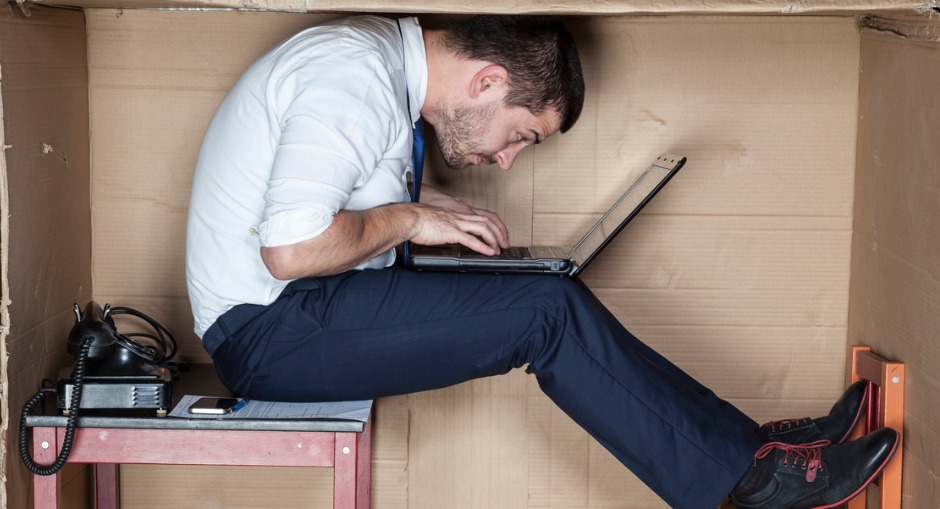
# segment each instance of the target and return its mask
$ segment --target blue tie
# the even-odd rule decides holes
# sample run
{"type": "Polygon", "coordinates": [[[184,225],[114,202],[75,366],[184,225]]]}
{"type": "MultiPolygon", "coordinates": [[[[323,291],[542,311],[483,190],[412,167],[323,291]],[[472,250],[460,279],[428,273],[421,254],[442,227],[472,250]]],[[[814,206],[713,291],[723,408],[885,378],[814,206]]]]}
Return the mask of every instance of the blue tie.
{"type": "MultiPolygon", "coordinates": [[[[424,153],[423,121],[420,117],[415,124],[413,130],[413,150],[412,157],[413,169],[411,201],[418,202],[419,198],[423,167],[424,153]]],[[[403,246],[403,256],[406,266],[410,255],[410,242],[406,241],[403,246]]]]}
{"type": "Polygon", "coordinates": [[[413,169],[413,181],[412,202],[418,202],[422,177],[424,156],[425,151],[424,146],[423,119],[419,118],[415,124],[413,131],[413,151],[412,155],[413,169]]]}

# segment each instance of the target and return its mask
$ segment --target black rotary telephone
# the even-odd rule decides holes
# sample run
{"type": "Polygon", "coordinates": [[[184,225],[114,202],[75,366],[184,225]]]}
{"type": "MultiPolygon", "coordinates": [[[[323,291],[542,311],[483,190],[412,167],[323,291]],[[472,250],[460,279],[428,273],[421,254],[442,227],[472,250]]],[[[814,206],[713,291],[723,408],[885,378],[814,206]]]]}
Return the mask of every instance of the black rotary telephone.
{"type": "Polygon", "coordinates": [[[74,367],[62,370],[56,389],[43,388],[27,402],[23,409],[20,431],[20,452],[26,466],[35,474],[50,475],[58,471],[65,463],[70,451],[79,412],[84,410],[101,411],[111,414],[121,411],[136,411],[165,416],[172,402],[172,376],[166,365],[177,352],[176,340],[166,328],[148,316],[131,308],[112,307],[107,303],[103,309],[93,300],[82,311],[78,304],[74,305],[76,321],[70,332],[66,350],[76,358],[74,367]],[[58,408],[62,414],[68,416],[62,450],[53,464],[45,467],[35,463],[29,454],[26,418],[45,395],[54,391],[57,396],[58,408]],[[113,317],[119,315],[130,315],[146,322],[152,328],[153,333],[118,333],[113,317]]]}

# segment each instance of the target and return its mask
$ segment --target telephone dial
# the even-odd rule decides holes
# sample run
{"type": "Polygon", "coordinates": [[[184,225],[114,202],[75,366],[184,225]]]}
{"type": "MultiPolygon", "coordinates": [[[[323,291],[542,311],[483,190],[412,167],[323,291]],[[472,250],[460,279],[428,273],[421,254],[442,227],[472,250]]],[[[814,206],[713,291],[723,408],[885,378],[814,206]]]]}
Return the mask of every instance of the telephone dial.
{"type": "Polygon", "coordinates": [[[27,402],[23,409],[20,431],[20,452],[26,466],[35,474],[52,475],[63,466],[69,454],[79,413],[87,410],[111,414],[121,411],[152,413],[158,416],[165,416],[172,402],[172,376],[167,364],[176,353],[177,345],[171,333],[162,325],[145,314],[130,308],[105,305],[103,309],[92,300],[82,310],[77,303],[73,306],[76,320],[68,336],[67,351],[76,358],[72,368],[63,368],[55,388],[43,388],[27,402]],[[50,392],[56,393],[59,412],[68,416],[62,449],[55,462],[48,466],[37,465],[29,455],[26,418],[37,404],[50,392]],[[137,332],[125,333],[118,332],[114,319],[117,315],[128,315],[144,321],[151,327],[152,333],[137,332]]]}

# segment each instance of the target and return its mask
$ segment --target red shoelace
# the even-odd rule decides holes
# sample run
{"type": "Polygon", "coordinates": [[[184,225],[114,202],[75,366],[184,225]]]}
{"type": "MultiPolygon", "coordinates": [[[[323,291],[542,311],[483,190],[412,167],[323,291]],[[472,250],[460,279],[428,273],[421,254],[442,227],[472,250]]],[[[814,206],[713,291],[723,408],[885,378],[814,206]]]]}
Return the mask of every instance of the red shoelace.
{"type": "Polygon", "coordinates": [[[796,465],[800,462],[799,466],[806,471],[806,482],[814,482],[818,473],[822,468],[821,454],[822,448],[831,445],[831,441],[827,440],[819,440],[817,441],[796,445],[777,442],[772,442],[765,444],[759,449],[755,455],[755,462],[766,457],[776,450],[782,450],[786,452],[783,464],[783,466],[789,466],[791,458],[794,465],[796,465]]]}

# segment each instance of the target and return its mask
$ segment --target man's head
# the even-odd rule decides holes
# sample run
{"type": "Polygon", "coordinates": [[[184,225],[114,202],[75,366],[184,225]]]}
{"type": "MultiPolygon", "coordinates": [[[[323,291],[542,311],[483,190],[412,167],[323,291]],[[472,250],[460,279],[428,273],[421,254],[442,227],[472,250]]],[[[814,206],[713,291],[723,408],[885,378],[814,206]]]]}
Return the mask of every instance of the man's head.
{"type": "Polygon", "coordinates": [[[565,132],[573,126],[581,112],[584,98],[584,84],[577,50],[572,36],[560,22],[552,18],[539,16],[492,16],[486,15],[448,24],[435,31],[429,47],[429,110],[421,113],[434,125],[445,161],[452,169],[477,164],[498,164],[505,169],[509,168],[523,147],[540,142],[556,131],[565,132]]]}
{"type": "Polygon", "coordinates": [[[505,99],[506,106],[522,107],[537,115],[548,109],[556,110],[561,120],[560,130],[563,134],[572,127],[581,113],[584,97],[584,84],[578,52],[573,38],[565,26],[555,18],[540,16],[510,16],[482,15],[443,26],[444,44],[459,57],[492,63],[507,69],[510,89],[505,99]]]}

